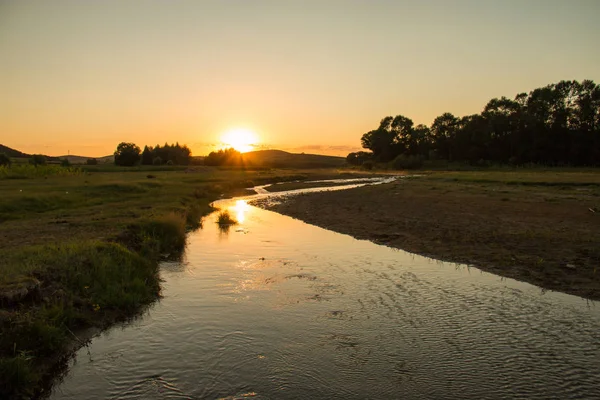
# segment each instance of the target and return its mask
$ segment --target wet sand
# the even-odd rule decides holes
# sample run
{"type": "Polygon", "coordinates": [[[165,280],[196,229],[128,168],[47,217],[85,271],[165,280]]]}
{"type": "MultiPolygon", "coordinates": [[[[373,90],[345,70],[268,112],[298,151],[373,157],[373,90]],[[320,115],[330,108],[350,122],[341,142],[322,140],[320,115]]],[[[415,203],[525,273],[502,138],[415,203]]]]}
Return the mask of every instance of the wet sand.
{"type": "Polygon", "coordinates": [[[472,265],[482,270],[534,284],[546,289],[569,293],[592,299],[600,299],[600,213],[596,212],[599,201],[598,187],[511,185],[500,182],[459,182],[423,177],[398,180],[394,183],[335,192],[310,193],[286,198],[281,202],[257,201],[255,205],[284,214],[327,229],[441,260],[472,265]]]}

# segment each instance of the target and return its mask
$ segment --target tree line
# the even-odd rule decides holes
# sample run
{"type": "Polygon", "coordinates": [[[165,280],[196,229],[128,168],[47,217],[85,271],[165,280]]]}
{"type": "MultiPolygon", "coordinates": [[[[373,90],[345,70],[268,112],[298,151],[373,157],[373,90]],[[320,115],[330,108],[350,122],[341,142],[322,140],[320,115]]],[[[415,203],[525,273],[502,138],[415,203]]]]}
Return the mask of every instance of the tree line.
{"type": "Polygon", "coordinates": [[[115,165],[124,166],[133,166],[138,164],[147,165],[188,165],[191,160],[191,150],[185,145],[174,144],[169,146],[166,142],[164,146],[156,145],[155,147],[149,146],[145,146],[143,152],[138,146],[133,143],[121,142],[114,153],[115,165]]]}
{"type": "Polygon", "coordinates": [[[600,87],[591,80],[581,81],[563,81],[524,93],[517,94],[513,100],[505,97],[491,99],[480,114],[458,117],[450,113],[445,113],[437,117],[430,126],[420,124],[415,126],[412,120],[402,115],[388,116],[381,120],[378,128],[362,135],[361,145],[370,152],[350,153],[347,158],[348,164],[359,165],[374,162],[384,163],[392,161],[400,164],[417,160],[438,159],[475,164],[496,163],[518,165],[532,163],[554,166],[566,165],[579,166],[600,166],[600,87]]]}
{"type": "Polygon", "coordinates": [[[244,164],[242,154],[238,151],[233,148],[220,149],[222,150],[214,151],[210,152],[208,156],[204,160],[204,165],[211,166],[238,166],[244,164]]]}

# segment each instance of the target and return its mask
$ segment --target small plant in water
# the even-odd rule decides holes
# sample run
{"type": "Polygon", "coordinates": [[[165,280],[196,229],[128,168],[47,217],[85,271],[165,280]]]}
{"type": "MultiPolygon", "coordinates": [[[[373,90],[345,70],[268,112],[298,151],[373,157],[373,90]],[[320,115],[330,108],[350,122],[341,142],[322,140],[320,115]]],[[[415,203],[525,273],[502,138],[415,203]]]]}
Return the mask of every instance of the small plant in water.
{"type": "Polygon", "coordinates": [[[217,223],[221,226],[234,225],[238,223],[236,219],[231,216],[229,212],[225,210],[226,211],[221,211],[218,215],[217,219],[217,223]]]}

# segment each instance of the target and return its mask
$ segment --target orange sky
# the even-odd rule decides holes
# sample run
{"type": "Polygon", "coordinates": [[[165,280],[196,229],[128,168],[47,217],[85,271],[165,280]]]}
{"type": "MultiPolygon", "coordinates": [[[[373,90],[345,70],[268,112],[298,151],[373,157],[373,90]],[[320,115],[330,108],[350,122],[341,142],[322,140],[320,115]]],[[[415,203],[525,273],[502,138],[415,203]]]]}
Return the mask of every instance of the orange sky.
{"type": "Polygon", "coordinates": [[[90,156],[110,155],[120,141],[132,141],[141,146],[174,141],[188,144],[196,155],[203,155],[219,144],[222,133],[235,127],[251,129],[260,137],[262,148],[275,148],[316,153],[344,155],[359,148],[361,134],[375,127],[384,115],[404,114],[418,123],[430,124],[437,115],[447,111],[460,115],[478,113],[491,97],[509,96],[564,79],[600,79],[600,24],[595,20],[600,13],[600,2],[592,0],[468,1],[357,1],[353,0],[305,1],[44,1],[17,0],[0,2],[0,143],[23,151],[53,155],[74,154],[90,156]]]}

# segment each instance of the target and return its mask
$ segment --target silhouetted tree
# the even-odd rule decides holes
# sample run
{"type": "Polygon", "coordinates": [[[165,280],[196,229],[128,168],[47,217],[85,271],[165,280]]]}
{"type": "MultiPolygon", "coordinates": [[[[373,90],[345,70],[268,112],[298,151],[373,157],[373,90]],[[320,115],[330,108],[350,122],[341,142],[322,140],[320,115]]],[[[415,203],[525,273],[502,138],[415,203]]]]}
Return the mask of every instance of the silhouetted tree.
{"type": "MultiPolygon", "coordinates": [[[[451,161],[461,161],[481,165],[491,162],[516,164],[537,163],[548,165],[567,165],[600,166],[600,86],[588,79],[580,83],[576,81],[563,81],[517,95],[513,100],[503,97],[490,100],[481,113],[458,118],[447,112],[434,119],[430,129],[424,125],[413,126],[413,121],[401,115],[394,117],[389,116],[382,119],[377,129],[364,134],[360,140],[364,148],[370,150],[375,161],[382,162],[398,159],[393,165],[405,164],[410,156],[419,156],[421,160],[430,156],[451,161]]],[[[356,162],[355,152],[348,155],[348,161],[356,162]]]]}
{"type": "Polygon", "coordinates": [[[141,158],[141,164],[144,165],[151,165],[153,164],[153,160],[152,147],[144,146],[143,153],[142,151],[141,158]]]}
{"type": "Polygon", "coordinates": [[[161,160],[161,164],[171,162],[175,165],[188,165],[191,160],[191,150],[185,145],[182,146],[177,143],[171,146],[167,143],[163,146],[157,145],[154,147],[145,146],[142,155],[142,165],[157,165],[153,162],[158,158],[161,160]]]}
{"type": "Polygon", "coordinates": [[[44,165],[46,164],[46,157],[43,155],[39,154],[35,154],[29,159],[29,163],[35,165],[33,166],[44,165]]]}
{"type": "Polygon", "coordinates": [[[351,165],[359,166],[363,165],[365,161],[369,161],[373,159],[373,154],[368,152],[360,151],[358,152],[349,153],[347,157],[346,158],[347,163],[351,165]]]}
{"type": "Polygon", "coordinates": [[[140,160],[140,153],[141,151],[139,147],[133,143],[122,142],[118,145],[116,150],[114,153],[114,159],[115,165],[124,166],[133,166],[137,164],[140,160]]]}
{"type": "Polygon", "coordinates": [[[228,165],[233,166],[238,165],[242,165],[243,161],[242,154],[238,151],[232,148],[226,148],[228,149],[217,150],[219,151],[209,153],[209,154],[204,160],[204,164],[208,166],[221,166],[228,165]]]}

